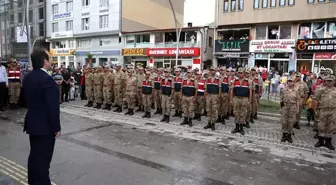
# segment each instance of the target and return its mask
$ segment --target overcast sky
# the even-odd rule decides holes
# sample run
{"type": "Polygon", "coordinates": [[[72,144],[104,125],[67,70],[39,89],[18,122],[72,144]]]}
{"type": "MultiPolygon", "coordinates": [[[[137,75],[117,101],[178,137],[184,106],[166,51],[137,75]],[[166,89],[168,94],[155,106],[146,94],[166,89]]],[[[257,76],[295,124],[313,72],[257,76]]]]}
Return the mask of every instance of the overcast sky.
{"type": "Polygon", "coordinates": [[[184,0],[186,1],[185,6],[184,19],[184,23],[192,22],[194,27],[195,26],[202,26],[206,24],[212,23],[214,20],[215,4],[215,0],[184,0]]]}

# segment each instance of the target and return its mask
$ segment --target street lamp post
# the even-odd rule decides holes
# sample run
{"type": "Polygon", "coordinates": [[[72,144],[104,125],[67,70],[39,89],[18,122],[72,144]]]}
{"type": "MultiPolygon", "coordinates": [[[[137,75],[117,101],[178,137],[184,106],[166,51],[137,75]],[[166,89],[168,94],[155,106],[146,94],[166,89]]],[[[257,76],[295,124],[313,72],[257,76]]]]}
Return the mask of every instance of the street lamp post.
{"type": "MultiPolygon", "coordinates": [[[[32,51],[31,36],[30,36],[29,19],[29,8],[30,0],[26,0],[25,17],[25,23],[26,31],[27,39],[27,43],[28,47],[27,45],[28,59],[28,64],[31,65],[31,60],[29,56],[32,51]]],[[[24,31],[24,27],[23,25],[23,29],[24,31]]],[[[36,41],[35,39],[34,43],[35,45],[35,41],[36,41]]]]}
{"type": "Polygon", "coordinates": [[[176,45],[176,66],[178,62],[179,51],[179,47],[180,35],[182,30],[182,26],[180,29],[180,32],[178,26],[178,21],[176,15],[175,10],[174,8],[171,0],[169,0],[170,5],[173,15],[175,24],[176,34],[176,39],[177,37],[176,42],[177,42],[176,45]]]}

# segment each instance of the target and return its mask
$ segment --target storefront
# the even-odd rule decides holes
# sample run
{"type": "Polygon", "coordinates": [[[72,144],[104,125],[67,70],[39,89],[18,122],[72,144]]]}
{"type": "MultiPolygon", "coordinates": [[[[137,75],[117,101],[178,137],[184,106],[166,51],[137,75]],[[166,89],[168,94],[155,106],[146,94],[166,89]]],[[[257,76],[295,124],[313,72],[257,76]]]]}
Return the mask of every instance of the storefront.
{"type": "Polygon", "coordinates": [[[121,56],[121,51],[118,49],[114,50],[98,51],[77,51],[75,52],[76,58],[76,63],[83,66],[84,65],[88,64],[88,54],[89,54],[93,55],[92,62],[94,67],[97,66],[102,66],[108,63],[109,64],[111,64],[117,62],[123,62],[123,60],[121,56]]]}
{"type": "Polygon", "coordinates": [[[57,66],[65,65],[66,66],[72,66],[76,67],[78,65],[75,62],[76,57],[74,56],[75,50],[73,49],[52,49],[49,51],[51,58],[53,64],[57,64],[57,66]]]}
{"type": "Polygon", "coordinates": [[[125,49],[122,49],[122,55],[124,58],[124,65],[134,64],[135,65],[141,64],[144,67],[146,67],[149,60],[148,56],[147,55],[147,48],[129,48],[125,49]]]}
{"type": "MultiPolygon", "coordinates": [[[[321,67],[333,69],[331,70],[336,71],[336,39],[299,39],[297,42],[296,51],[298,55],[308,55],[313,56],[311,62],[312,64],[310,69],[309,67],[309,70],[314,72],[315,73],[319,73],[319,70],[321,67]]],[[[299,65],[299,60],[298,62],[298,67],[299,65]]]]}
{"type": "Polygon", "coordinates": [[[244,39],[234,40],[224,39],[226,40],[216,40],[215,47],[215,58],[216,56],[218,66],[235,67],[233,68],[244,67],[249,66],[249,55],[250,57],[249,50],[249,41],[248,39],[244,39]]]}
{"type": "Polygon", "coordinates": [[[176,62],[176,48],[148,48],[147,53],[147,54],[150,58],[149,59],[149,66],[150,66],[158,68],[162,67],[165,68],[173,68],[176,66],[182,66],[194,68],[201,68],[200,48],[180,48],[179,51],[178,55],[178,59],[176,62]]]}
{"type": "Polygon", "coordinates": [[[287,72],[291,70],[295,70],[295,39],[282,39],[280,40],[252,40],[250,43],[250,47],[249,49],[251,53],[251,66],[258,66],[266,67],[270,71],[271,67],[280,72],[287,72]]]}

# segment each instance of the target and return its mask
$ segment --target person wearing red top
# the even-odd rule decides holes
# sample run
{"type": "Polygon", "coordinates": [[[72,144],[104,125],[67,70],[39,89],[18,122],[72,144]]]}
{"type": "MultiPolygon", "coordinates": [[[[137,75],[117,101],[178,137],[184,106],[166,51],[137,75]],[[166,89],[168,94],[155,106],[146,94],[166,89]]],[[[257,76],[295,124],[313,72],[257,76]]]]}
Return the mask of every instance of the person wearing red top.
{"type": "Polygon", "coordinates": [[[322,79],[318,79],[316,83],[313,85],[312,90],[313,95],[314,94],[317,88],[317,87],[321,85],[323,81],[322,79]]]}

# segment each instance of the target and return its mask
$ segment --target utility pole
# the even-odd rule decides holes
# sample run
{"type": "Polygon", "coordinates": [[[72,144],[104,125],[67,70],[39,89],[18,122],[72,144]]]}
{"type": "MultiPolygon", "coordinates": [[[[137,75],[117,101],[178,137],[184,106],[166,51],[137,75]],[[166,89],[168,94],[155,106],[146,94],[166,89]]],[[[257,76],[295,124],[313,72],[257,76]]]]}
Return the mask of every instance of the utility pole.
{"type": "MultiPolygon", "coordinates": [[[[30,32],[29,21],[29,8],[30,0],[26,0],[25,17],[25,24],[24,24],[26,28],[27,41],[27,45],[28,51],[27,49],[28,55],[27,53],[28,59],[28,64],[31,65],[31,62],[30,55],[32,52],[32,48],[30,32]]],[[[22,29],[24,30],[24,25],[22,29]]]]}
{"type": "MultiPolygon", "coordinates": [[[[178,63],[179,50],[180,34],[178,26],[178,21],[176,15],[175,10],[174,8],[171,0],[169,0],[169,1],[173,15],[175,24],[176,34],[176,43],[177,41],[176,48],[176,65],[175,63],[176,67],[178,63]]],[[[182,27],[181,30],[182,32],[182,27]]]]}

